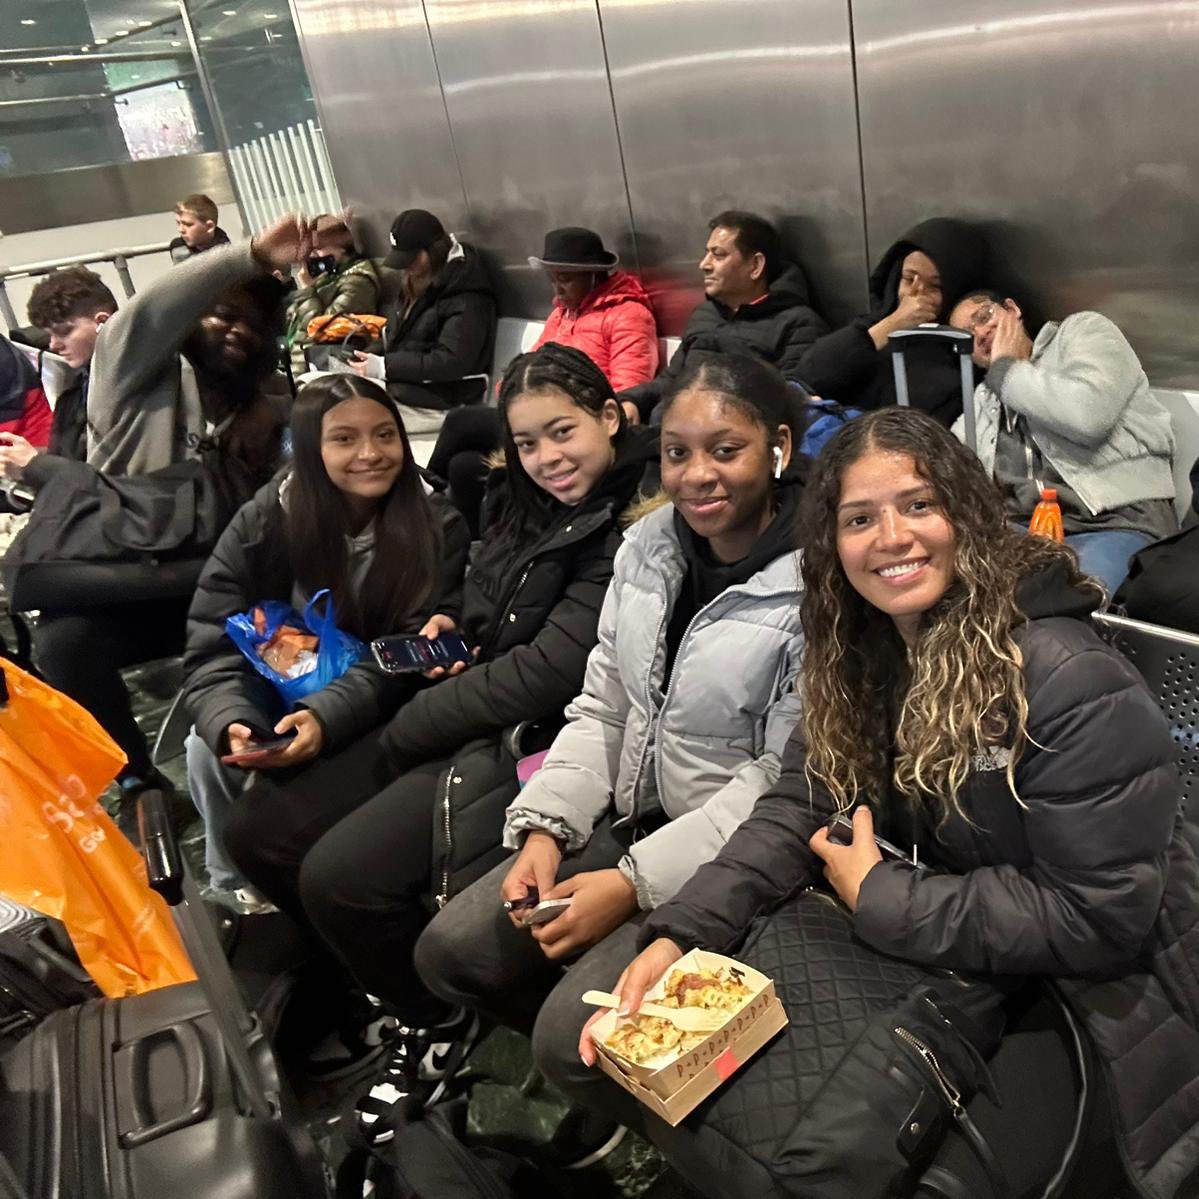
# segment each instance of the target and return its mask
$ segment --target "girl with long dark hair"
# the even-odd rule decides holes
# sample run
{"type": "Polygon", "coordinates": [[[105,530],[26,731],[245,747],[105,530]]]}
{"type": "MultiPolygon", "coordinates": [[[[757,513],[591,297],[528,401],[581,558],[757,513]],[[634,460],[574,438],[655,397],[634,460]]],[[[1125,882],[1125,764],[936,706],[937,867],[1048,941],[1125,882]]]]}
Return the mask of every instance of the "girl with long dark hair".
{"type": "Polygon", "coordinates": [[[223,850],[223,820],[248,780],[248,771],[220,764],[220,755],[247,749],[253,731],[293,735],[290,745],[254,763],[256,769],[279,771],[341,749],[392,712],[415,689],[411,679],[390,679],[369,662],[361,663],[287,712],[270,683],[257,674],[224,633],[224,619],[266,600],[286,601],[301,612],[314,593],[328,587],[340,628],[364,640],[420,629],[430,610],[458,609],[467,544],[464,522],[439,496],[427,494],[396,406],[378,384],[348,376],[326,376],[306,386],[293,407],[291,424],[294,459],[289,469],[240,509],[218,542],[199,580],[188,618],[184,700],[195,726],[187,744],[190,793],[206,819],[208,867],[216,887],[232,891],[241,881],[223,850]]]}
{"type": "MultiPolygon", "coordinates": [[[[629,428],[608,381],[584,354],[552,344],[515,359],[504,375],[499,394],[506,463],[492,475],[482,541],[467,575],[462,613],[437,608],[422,630],[432,638],[456,628],[476,652],[473,660],[420,691],[379,727],[345,751],[286,776],[258,775],[245,804],[238,805],[226,831],[226,845],[247,878],[274,903],[316,932],[348,967],[364,991],[379,998],[407,1031],[441,1026],[434,1043],[453,1039],[453,1011],[424,988],[412,967],[412,950],[434,904],[439,905],[502,858],[503,810],[517,792],[516,760],[547,745],[582,682],[621,533],[621,516],[638,492],[643,472],[656,453],[652,434],[629,428]]],[[[401,1044],[403,1059],[419,1058],[422,1033],[416,1031],[401,1044]]]]}
{"type": "MultiPolygon", "coordinates": [[[[761,918],[789,927],[806,887],[830,887],[848,910],[859,943],[928,970],[929,987],[982,997],[1001,1026],[1025,980],[1050,979],[1088,1032],[1103,1066],[1093,1118],[1112,1116],[1138,1194],[1191,1196],[1199,1170],[1199,871],[1185,836],[1174,749],[1165,719],[1132,664],[1098,638],[1089,618],[1104,596],[1064,545],[1008,527],[1001,495],[974,455],[933,419],[912,410],[884,409],[849,424],[828,443],[808,486],[803,527],[804,712],[776,783],[718,856],[647,920],[638,940],[643,950],[616,983],[624,1010],[636,1012],[648,986],[693,946],[736,955],[754,923],[756,944],[766,935],[761,918]],[[852,814],[852,831],[836,842],[825,825],[836,813],[852,814]],[[875,834],[898,846],[906,860],[883,855],[875,834]]],[[[752,1194],[920,1195],[916,1134],[938,1126],[924,1119],[911,1128],[912,1169],[880,1182],[887,1155],[854,1154],[847,1123],[838,1145],[813,1146],[785,1122],[751,1146],[746,1128],[730,1132],[755,1078],[783,1087],[800,1048],[786,1032],[677,1134],[652,1121],[650,1131],[702,1194],[749,1194],[728,1173],[729,1141],[768,1167],[775,1189],[759,1185],[752,1194]]],[[[1011,1094],[1005,1139],[994,1154],[1014,1176],[1010,1193],[1041,1194],[1059,1162],[1044,1149],[1070,1140],[1073,1105],[1045,1108],[1043,1094],[1072,1094],[1075,1064],[1071,1037],[1038,1038],[1024,1068],[1037,1094],[1011,1094]]],[[[1126,1191],[1108,1154],[1084,1151],[1068,1194],[1097,1196],[1126,1191]]],[[[590,1099],[636,1121],[640,1114],[600,1080],[583,1087],[590,1099]]],[[[837,993],[837,963],[827,964],[808,997],[837,993]]],[[[893,1147],[900,1127],[878,1126],[875,1144],[893,1147]]],[[[880,1067],[873,1111],[883,1113],[887,1078],[880,1067]]],[[[585,1030],[578,1051],[593,1063],[595,1050],[585,1030]]],[[[1011,1037],[1000,1044],[995,1066],[1013,1046],[1011,1037]]]]}

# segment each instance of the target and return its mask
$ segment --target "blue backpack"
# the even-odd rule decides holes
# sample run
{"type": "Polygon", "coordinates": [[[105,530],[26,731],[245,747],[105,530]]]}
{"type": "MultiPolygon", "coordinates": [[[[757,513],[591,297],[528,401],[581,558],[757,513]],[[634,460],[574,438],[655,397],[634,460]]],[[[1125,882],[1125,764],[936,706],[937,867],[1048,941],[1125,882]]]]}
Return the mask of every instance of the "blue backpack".
{"type": "Polygon", "coordinates": [[[824,446],[840,428],[863,414],[863,410],[853,407],[845,407],[833,400],[813,397],[802,384],[792,382],[788,385],[797,392],[800,400],[798,428],[802,430],[799,451],[812,458],[818,456],[824,446]]]}

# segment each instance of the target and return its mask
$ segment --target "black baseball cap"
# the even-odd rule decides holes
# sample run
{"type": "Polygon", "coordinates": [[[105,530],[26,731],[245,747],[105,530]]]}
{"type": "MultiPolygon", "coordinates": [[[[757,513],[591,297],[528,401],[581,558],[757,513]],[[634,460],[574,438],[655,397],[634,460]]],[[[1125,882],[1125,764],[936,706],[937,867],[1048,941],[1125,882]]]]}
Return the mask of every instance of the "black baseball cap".
{"type": "Polygon", "coordinates": [[[410,265],[420,251],[426,250],[439,240],[446,238],[446,233],[440,221],[427,210],[411,209],[400,213],[393,222],[390,231],[390,241],[392,248],[384,261],[388,268],[405,269],[410,265]]]}

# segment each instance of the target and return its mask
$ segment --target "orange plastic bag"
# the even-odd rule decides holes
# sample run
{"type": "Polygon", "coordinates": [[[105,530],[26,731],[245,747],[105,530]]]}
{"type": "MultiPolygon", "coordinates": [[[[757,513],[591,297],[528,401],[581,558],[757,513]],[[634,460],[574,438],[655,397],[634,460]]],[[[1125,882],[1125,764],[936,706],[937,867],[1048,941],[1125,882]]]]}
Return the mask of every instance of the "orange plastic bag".
{"type": "Polygon", "coordinates": [[[84,966],[106,996],[119,997],[194,979],[194,974],[164,901],[147,887],[142,859],[99,805],[97,798],[125,762],[124,755],[87,711],[74,702],[7,661],[0,662],[8,697],[0,706],[0,893],[64,922],[84,966]]]}

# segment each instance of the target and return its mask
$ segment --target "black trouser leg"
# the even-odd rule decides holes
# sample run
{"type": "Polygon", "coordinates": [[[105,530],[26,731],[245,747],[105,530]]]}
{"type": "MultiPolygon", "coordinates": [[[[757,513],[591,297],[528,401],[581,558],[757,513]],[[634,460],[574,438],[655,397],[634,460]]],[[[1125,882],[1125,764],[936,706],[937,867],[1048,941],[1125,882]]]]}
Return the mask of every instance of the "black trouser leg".
{"type": "Polygon", "coordinates": [[[225,849],[247,879],[304,928],[308,923],[299,894],[299,875],[304,858],[321,837],[341,820],[370,799],[394,777],[379,746],[377,732],[372,732],[338,753],[290,771],[258,771],[229,815],[224,832],[225,849]]]}
{"type": "Polygon", "coordinates": [[[430,891],[432,834],[437,783],[447,763],[436,761],[411,769],[329,830],[306,855],[299,876],[299,892],[304,911],[319,935],[350,970],[364,990],[380,998],[410,1026],[428,1026],[447,1015],[447,1005],[433,996],[419,979],[412,960],[417,940],[431,917],[425,900],[430,891]]]}
{"type": "Polygon", "coordinates": [[[448,413],[429,461],[429,471],[448,482],[450,498],[468,522],[473,540],[479,536],[480,513],[487,474],[486,458],[501,444],[501,420],[497,410],[483,405],[471,405],[452,410],[448,413]]]}
{"type": "Polygon", "coordinates": [[[42,612],[34,634],[35,660],[46,681],[88,709],[130,759],[120,774],[146,778],[152,770],[148,744],[133,715],[129,693],[120,675],[120,668],[183,652],[188,598],[176,598],[59,612],[42,612]]]}

